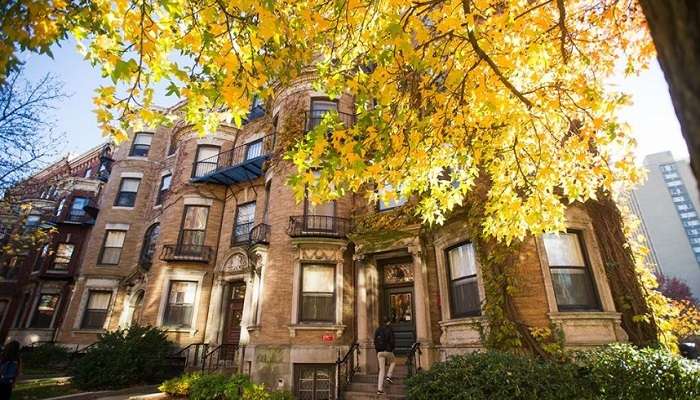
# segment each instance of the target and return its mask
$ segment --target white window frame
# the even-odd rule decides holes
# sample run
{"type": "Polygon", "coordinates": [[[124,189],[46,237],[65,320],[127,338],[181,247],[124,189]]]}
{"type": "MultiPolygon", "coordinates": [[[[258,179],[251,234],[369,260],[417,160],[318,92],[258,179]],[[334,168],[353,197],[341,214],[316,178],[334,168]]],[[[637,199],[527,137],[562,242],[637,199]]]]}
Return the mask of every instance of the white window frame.
{"type": "Polygon", "coordinates": [[[162,278],[161,292],[161,296],[156,326],[160,327],[168,332],[183,332],[195,335],[198,330],[200,303],[203,289],[203,281],[206,271],[197,271],[175,270],[167,268],[162,278]],[[193,281],[197,283],[197,287],[195,295],[192,317],[190,328],[179,328],[167,326],[163,323],[169,295],[170,287],[172,281],[193,281]]]}
{"type": "Polygon", "coordinates": [[[116,303],[118,291],[119,280],[111,279],[101,279],[87,279],[82,292],[77,317],[74,319],[73,330],[79,332],[104,332],[110,325],[113,311],[116,303]],[[89,298],[89,294],[90,290],[105,291],[111,291],[112,293],[107,311],[107,315],[104,324],[103,329],[94,330],[92,329],[81,329],[82,323],[89,298]]]}

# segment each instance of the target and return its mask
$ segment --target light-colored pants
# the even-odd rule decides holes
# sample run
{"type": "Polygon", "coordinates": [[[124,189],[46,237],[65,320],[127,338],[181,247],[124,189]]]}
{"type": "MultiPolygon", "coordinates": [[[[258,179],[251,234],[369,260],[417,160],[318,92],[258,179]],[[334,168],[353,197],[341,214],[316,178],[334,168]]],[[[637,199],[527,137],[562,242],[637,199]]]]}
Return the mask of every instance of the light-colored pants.
{"type": "Polygon", "coordinates": [[[378,391],[383,391],[383,387],[385,378],[386,377],[392,378],[395,365],[395,357],[393,352],[383,351],[377,353],[378,365],[379,365],[378,386],[378,391]],[[387,362],[389,365],[388,372],[387,374],[386,367],[387,362]]]}

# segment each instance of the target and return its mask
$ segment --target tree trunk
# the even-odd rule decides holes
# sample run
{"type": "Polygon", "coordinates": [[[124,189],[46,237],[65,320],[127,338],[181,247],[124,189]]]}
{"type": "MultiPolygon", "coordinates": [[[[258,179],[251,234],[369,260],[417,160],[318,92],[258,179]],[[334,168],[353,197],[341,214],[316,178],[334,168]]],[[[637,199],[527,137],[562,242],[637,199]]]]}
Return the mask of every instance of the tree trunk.
{"type": "Polygon", "coordinates": [[[671,97],[690,156],[691,167],[698,182],[700,182],[700,0],[639,0],[647,20],[658,55],[659,62],[668,83],[671,97]]]}

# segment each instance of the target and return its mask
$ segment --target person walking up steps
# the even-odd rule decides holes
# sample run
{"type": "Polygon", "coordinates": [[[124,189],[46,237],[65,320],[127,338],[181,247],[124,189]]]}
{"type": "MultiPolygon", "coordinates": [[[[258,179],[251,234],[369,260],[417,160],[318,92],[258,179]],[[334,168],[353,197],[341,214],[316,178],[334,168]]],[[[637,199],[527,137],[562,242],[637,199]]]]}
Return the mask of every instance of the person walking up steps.
{"type": "Polygon", "coordinates": [[[16,341],[11,341],[6,344],[0,356],[0,400],[9,400],[11,396],[14,385],[19,374],[20,365],[20,356],[19,358],[20,344],[16,341]]]}
{"type": "Polygon", "coordinates": [[[394,334],[390,325],[391,320],[387,317],[384,324],[376,329],[374,336],[374,344],[377,355],[379,369],[377,394],[380,395],[384,394],[383,387],[385,382],[389,383],[393,383],[392,378],[395,365],[395,356],[393,352],[395,344],[394,334]],[[388,365],[388,372],[387,369],[387,363],[388,365]]]}

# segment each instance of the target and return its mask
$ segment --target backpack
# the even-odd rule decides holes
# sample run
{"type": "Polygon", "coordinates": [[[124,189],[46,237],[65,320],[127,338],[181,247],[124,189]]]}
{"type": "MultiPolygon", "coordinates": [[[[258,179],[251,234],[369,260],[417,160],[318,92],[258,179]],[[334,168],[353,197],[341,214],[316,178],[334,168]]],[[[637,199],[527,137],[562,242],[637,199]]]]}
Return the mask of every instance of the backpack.
{"type": "Polygon", "coordinates": [[[385,351],[388,345],[386,335],[385,329],[381,328],[380,328],[375,332],[374,341],[374,345],[376,350],[379,351],[385,351]]]}
{"type": "Polygon", "coordinates": [[[0,365],[0,384],[10,385],[14,383],[17,377],[18,371],[18,366],[16,361],[6,361],[0,365]]]}

